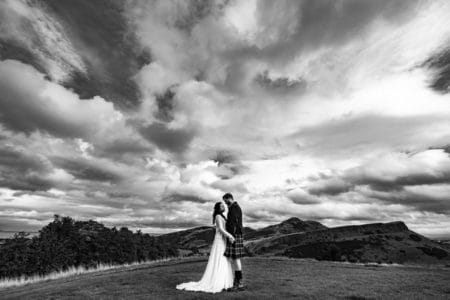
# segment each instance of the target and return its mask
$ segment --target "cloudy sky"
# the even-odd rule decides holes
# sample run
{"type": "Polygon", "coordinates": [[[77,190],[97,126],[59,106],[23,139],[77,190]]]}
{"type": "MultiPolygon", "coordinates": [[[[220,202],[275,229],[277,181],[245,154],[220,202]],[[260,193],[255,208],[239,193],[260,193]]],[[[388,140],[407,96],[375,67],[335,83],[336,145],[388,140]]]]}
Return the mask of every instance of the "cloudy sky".
{"type": "Polygon", "coordinates": [[[245,226],[257,227],[281,221],[291,216],[318,221],[330,226],[402,220],[413,230],[431,237],[450,237],[450,17],[450,3],[446,1],[381,0],[227,1],[84,1],[64,0],[32,1],[5,0],[0,3],[0,230],[37,230],[52,219],[53,214],[68,215],[78,219],[94,219],[110,226],[124,226],[149,232],[166,232],[210,223],[212,206],[224,192],[232,192],[243,208],[245,226]]]}

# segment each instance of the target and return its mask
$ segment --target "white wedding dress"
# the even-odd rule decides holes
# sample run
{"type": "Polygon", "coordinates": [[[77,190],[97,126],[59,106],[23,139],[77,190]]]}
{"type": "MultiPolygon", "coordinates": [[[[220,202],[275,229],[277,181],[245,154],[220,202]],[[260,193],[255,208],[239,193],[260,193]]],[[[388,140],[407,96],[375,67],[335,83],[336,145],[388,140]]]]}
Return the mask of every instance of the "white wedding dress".
{"type": "Polygon", "coordinates": [[[225,230],[225,221],[222,216],[216,215],[216,232],[205,271],[200,281],[183,283],[176,286],[176,288],[181,290],[198,291],[212,293],[217,293],[232,287],[234,278],[231,263],[224,255],[226,247],[226,235],[230,235],[225,230]]]}

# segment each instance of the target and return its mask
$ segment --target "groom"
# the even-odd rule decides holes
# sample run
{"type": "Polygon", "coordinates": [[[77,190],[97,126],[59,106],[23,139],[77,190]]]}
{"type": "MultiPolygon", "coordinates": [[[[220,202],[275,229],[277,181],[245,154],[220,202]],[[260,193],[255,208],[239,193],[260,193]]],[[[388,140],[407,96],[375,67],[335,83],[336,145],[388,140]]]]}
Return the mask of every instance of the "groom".
{"type": "Polygon", "coordinates": [[[228,205],[228,212],[226,224],[226,231],[233,235],[235,239],[234,243],[231,243],[230,240],[227,240],[226,249],[224,255],[232,260],[232,262],[235,272],[234,280],[233,289],[243,289],[244,287],[242,280],[242,266],[240,258],[244,256],[243,233],[242,216],[242,212],[240,207],[233,197],[231,193],[226,193],[223,197],[224,202],[228,205]]]}

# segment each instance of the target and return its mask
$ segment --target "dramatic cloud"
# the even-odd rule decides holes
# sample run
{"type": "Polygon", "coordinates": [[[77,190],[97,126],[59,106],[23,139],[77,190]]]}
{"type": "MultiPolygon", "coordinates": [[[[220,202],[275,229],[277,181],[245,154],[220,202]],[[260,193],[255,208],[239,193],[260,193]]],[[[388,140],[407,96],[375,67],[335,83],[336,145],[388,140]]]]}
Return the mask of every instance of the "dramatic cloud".
{"type": "Polygon", "coordinates": [[[72,175],[77,178],[85,180],[94,181],[101,181],[116,182],[121,179],[120,170],[110,170],[105,167],[103,167],[97,162],[92,162],[84,159],[78,160],[74,160],[58,157],[56,157],[51,159],[55,165],[65,170],[72,175]]]}
{"type": "Polygon", "coordinates": [[[42,3],[36,2],[33,6],[24,1],[12,1],[8,0],[1,3],[0,39],[2,47],[1,55],[2,59],[16,59],[32,65],[37,69],[45,72],[54,79],[60,81],[67,79],[70,72],[76,72],[83,73],[87,72],[86,67],[82,59],[75,49],[73,44],[67,35],[62,24],[51,15],[46,12],[45,7],[42,3]]]}
{"type": "Polygon", "coordinates": [[[270,59],[276,62],[290,60],[303,51],[315,51],[323,47],[337,47],[362,36],[370,29],[374,22],[388,22],[394,25],[401,24],[407,18],[415,14],[414,9],[419,1],[400,1],[388,0],[364,2],[350,0],[346,1],[315,0],[297,1],[282,1],[276,4],[271,1],[266,1],[256,1],[255,11],[249,12],[240,9],[239,4],[233,13],[236,27],[249,37],[247,48],[238,50],[243,54],[260,58],[270,59]],[[251,20],[243,21],[243,19],[249,16],[251,20]]]}
{"type": "Polygon", "coordinates": [[[71,175],[61,169],[54,168],[52,164],[44,155],[33,153],[22,147],[16,147],[7,145],[0,148],[0,183],[2,187],[6,187],[12,190],[27,191],[44,191],[48,190],[54,186],[59,186],[73,179],[71,175]]]}
{"type": "Polygon", "coordinates": [[[126,17],[125,12],[127,6],[125,2],[114,0],[105,2],[60,0],[54,1],[15,1],[7,0],[0,5],[0,59],[14,59],[30,64],[54,80],[73,90],[83,99],[100,96],[122,108],[134,108],[139,101],[140,93],[132,78],[144,64],[150,63],[150,53],[139,44],[134,34],[132,25],[126,17]]]}
{"type": "Polygon", "coordinates": [[[86,137],[96,130],[112,125],[122,118],[121,113],[115,111],[112,104],[106,102],[101,98],[97,97],[89,101],[80,101],[77,95],[56,84],[45,81],[44,76],[31,67],[15,61],[7,60],[0,62],[0,88],[2,92],[0,99],[0,120],[6,128],[19,132],[30,133],[34,131],[43,131],[59,137],[86,137]]]}
{"type": "Polygon", "coordinates": [[[154,143],[162,149],[178,153],[185,151],[194,137],[194,132],[189,130],[183,129],[172,129],[163,124],[158,123],[154,123],[146,127],[143,127],[139,130],[143,137],[154,143]]]}
{"type": "Polygon", "coordinates": [[[226,192],[232,192],[242,205],[246,226],[263,226],[292,216],[320,221],[329,226],[402,220],[413,229],[430,236],[450,236],[450,158],[449,154],[450,128],[449,70],[450,4],[446,0],[405,1],[309,0],[297,1],[241,0],[189,1],[179,0],[157,1],[16,1],[8,0],[0,3],[0,209],[0,226],[14,230],[35,230],[50,220],[54,213],[87,219],[92,218],[111,226],[126,226],[151,232],[163,232],[210,223],[212,205],[226,192]]]}
{"type": "Polygon", "coordinates": [[[386,202],[416,207],[422,211],[427,211],[439,213],[448,213],[450,209],[450,203],[447,192],[450,188],[450,156],[443,151],[438,149],[409,154],[405,153],[388,154],[368,160],[363,165],[349,169],[339,175],[321,178],[312,184],[309,193],[313,195],[337,195],[356,190],[368,199],[380,200],[386,202]]]}
{"type": "Polygon", "coordinates": [[[295,80],[285,77],[281,77],[273,79],[269,77],[268,71],[258,74],[255,78],[255,82],[260,85],[264,89],[275,93],[279,93],[296,92],[303,91],[307,88],[307,83],[300,79],[295,80]]]}
{"type": "Polygon", "coordinates": [[[396,116],[376,115],[361,115],[357,116],[345,115],[338,119],[331,120],[318,125],[304,128],[292,136],[293,139],[297,140],[310,150],[316,154],[320,153],[325,154],[338,151],[350,152],[352,154],[364,147],[370,148],[393,147],[400,149],[404,148],[408,149],[425,148],[429,145],[437,145],[445,142],[447,137],[446,131],[443,126],[450,126],[449,115],[446,111],[442,115],[437,113],[428,115],[405,116],[401,117],[396,116]],[[442,130],[442,135],[429,134],[432,132],[438,132],[442,130]]]}
{"type": "Polygon", "coordinates": [[[437,91],[444,93],[448,93],[450,89],[450,50],[446,48],[445,50],[435,54],[426,62],[427,66],[434,71],[433,78],[431,82],[431,87],[437,91]]]}

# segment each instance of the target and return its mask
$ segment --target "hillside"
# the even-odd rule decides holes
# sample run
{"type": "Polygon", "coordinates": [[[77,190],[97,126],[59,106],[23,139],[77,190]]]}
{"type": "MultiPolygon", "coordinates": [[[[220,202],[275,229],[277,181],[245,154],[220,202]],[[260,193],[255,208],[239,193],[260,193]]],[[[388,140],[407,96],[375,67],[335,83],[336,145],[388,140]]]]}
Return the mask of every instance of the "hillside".
{"type": "MultiPolygon", "coordinates": [[[[174,232],[158,236],[158,240],[162,243],[168,244],[172,245],[178,249],[181,255],[190,255],[200,253],[205,253],[209,252],[215,233],[215,228],[211,226],[202,226],[186,230],[174,232]]],[[[244,229],[244,235],[251,234],[256,230],[246,227],[244,229]]]]}
{"type": "Polygon", "coordinates": [[[272,237],[254,242],[250,241],[246,246],[253,255],[278,255],[292,257],[305,257],[327,260],[358,262],[401,263],[442,263],[450,260],[450,250],[431,240],[412,231],[402,222],[384,223],[379,223],[338,227],[308,232],[295,233],[272,237]]]}
{"type": "Polygon", "coordinates": [[[199,251],[207,251],[211,244],[215,233],[215,229],[210,226],[203,226],[190,229],[171,233],[158,236],[158,240],[175,246],[179,249],[182,250],[182,254],[192,253],[196,253],[199,251]]]}
{"type": "Polygon", "coordinates": [[[199,279],[206,265],[206,258],[183,260],[151,265],[142,265],[87,274],[32,284],[25,287],[17,287],[0,290],[0,299],[147,299],[448,299],[450,292],[448,281],[450,274],[450,268],[440,268],[397,266],[380,267],[363,265],[298,259],[256,257],[244,259],[246,291],[238,292],[225,292],[215,295],[175,290],[175,286],[182,282],[199,279]]]}
{"type": "Polygon", "coordinates": [[[250,232],[245,235],[246,240],[253,240],[268,237],[281,235],[293,233],[306,232],[327,229],[327,227],[320,223],[315,221],[303,221],[297,218],[293,217],[284,221],[279,224],[272,225],[258,230],[254,230],[250,232]]]}
{"type": "MultiPolygon", "coordinates": [[[[181,254],[188,255],[208,252],[214,237],[215,229],[213,226],[202,226],[186,230],[174,232],[158,236],[158,238],[161,242],[173,245],[179,249],[181,254]]],[[[268,226],[257,230],[247,227],[244,228],[244,238],[246,241],[250,240],[255,241],[264,238],[278,236],[285,234],[304,232],[328,228],[316,221],[303,221],[294,217],[284,221],[279,224],[268,226]]]]}
{"type": "MultiPolygon", "coordinates": [[[[303,221],[297,218],[291,218],[280,223],[259,229],[246,228],[244,236],[247,253],[252,256],[283,256],[299,258],[312,258],[323,260],[358,262],[403,263],[447,264],[450,260],[450,249],[444,245],[431,240],[412,231],[402,222],[378,223],[328,228],[320,223],[313,221],[303,221]]],[[[208,252],[214,235],[214,228],[206,226],[172,233],[160,236],[161,241],[170,244],[179,249],[181,255],[189,255],[208,252]]]]}

